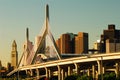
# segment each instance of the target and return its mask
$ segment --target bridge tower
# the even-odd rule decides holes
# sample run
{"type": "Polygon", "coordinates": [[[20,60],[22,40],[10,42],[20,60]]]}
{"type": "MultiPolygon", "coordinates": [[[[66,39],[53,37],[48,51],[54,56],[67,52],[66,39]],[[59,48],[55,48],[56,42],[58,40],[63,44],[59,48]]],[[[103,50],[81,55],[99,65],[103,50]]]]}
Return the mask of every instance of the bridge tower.
{"type": "Polygon", "coordinates": [[[60,53],[55,41],[53,36],[50,30],[49,19],[49,7],[47,3],[45,10],[45,21],[43,27],[41,31],[41,34],[38,35],[38,38],[41,38],[36,40],[40,40],[36,42],[39,44],[37,44],[37,48],[34,55],[32,62],[33,65],[36,61],[36,57],[38,59],[39,54],[42,58],[43,58],[47,57],[45,58],[50,60],[51,59],[58,59],[56,60],[61,59],[60,53]]]}

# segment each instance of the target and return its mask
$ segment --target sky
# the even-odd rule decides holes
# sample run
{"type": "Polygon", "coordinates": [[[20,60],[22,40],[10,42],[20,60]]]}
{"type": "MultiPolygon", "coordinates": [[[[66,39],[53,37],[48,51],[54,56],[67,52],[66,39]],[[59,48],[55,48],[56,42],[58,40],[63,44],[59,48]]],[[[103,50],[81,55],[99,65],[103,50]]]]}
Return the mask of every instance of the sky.
{"type": "Polygon", "coordinates": [[[120,29],[120,0],[0,0],[0,59],[2,62],[2,64],[6,66],[7,62],[11,62],[11,56],[12,44],[13,40],[16,40],[18,51],[19,57],[20,59],[23,49],[23,42],[24,44],[26,38],[25,33],[27,26],[29,29],[30,35],[30,39],[33,43],[34,45],[35,36],[37,36],[39,34],[42,27],[44,23],[45,17],[45,5],[47,4],[49,5],[50,13],[50,26],[52,33],[55,38],[55,39],[59,38],[61,34],[65,33],[70,32],[77,34],[79,32],[84,32],[89,33],[89,47],[92,48],[93,48],[93,44],[96,40],[100,39],[100,35],[102,34],[104,29],[107,29],[109,23],[110,24],[114,24],[116,25],[116,29],[120,29]]]}

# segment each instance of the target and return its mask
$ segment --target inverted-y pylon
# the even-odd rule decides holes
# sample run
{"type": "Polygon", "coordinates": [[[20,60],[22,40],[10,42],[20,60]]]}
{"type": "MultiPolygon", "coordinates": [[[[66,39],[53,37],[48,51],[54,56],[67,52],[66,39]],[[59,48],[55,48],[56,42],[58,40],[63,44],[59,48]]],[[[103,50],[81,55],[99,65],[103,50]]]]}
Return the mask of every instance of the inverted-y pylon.
{"type": "Polygon", "coordinates": [[[18,64],[18,67],[28,65],[28,64],[27,60],[30,54],[33,50],[34,47],[32,43],[29,39],[29,29],[27,27],[26,32],[26,40],[23,46],[24,48],[23,49],[22,58],[21,56],[20,60],[18,64]]]}
{"type": "Polygon", "coordinates": [[[39,39],[38,44],[38,46],[35,53],[34,57],[32,61],[32,63],[35,63],[38,58],[46,58],[43,56],[46,56],[47,60],[56,59],[61,59],[59,49],[58,49],[53,36],[50,30],[49,25],[49,7],[50,6],[46,5],[46,11],[45,20],[45,24],[43,25],[45,25],[43,29],[41,34],[39,35],[41,39],[39,39]]]}
{"type": "Polygon", "coordinates": [[[28,29],[27,27],[26,34],[26,42],[23,54],[20,60],[19,65],[20,66],[29,65],[42,62],[43,61],[45,61],[54,60],[52,59],[56,60],[61,59],[59,49],[58,49],[53,36],[50,30],[49,25],[49,7],[50,6],[46,5],[46,10],[45,8],[46,12],[45,19],[45,23],[42,30],[41,29],[42,33],[39,35],[39,39],[37,39],[37,46],[35,45],[34,47],[29,40],[29,36],[28,29]]]}

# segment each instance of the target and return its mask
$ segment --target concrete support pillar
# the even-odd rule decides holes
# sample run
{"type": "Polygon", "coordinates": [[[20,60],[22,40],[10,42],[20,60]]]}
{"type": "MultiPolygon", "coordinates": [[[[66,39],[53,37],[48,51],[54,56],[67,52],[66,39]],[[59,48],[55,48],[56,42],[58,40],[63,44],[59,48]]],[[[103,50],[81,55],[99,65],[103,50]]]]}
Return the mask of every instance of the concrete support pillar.
{"type": "Polygon", "coordinates": [[[92,76],[94,80],[95,78],[95,65],[92,65],[92,76]]]}
{"type": "Polygon", "coordinates": [[[61,68],[62,67],[58,66],[58,80],[61,80],[62,79],[61,72],[61,68]]]}
{"type": "Polygon", "coordinates": [[[40,77],[39,73],[39,69],[36,69],[36,74],[37,72],[36,78],[39,79],[40,77]]]}
{"type": "Polygon", "coordinates": [[[102,57],[100,61],[97,61],[98,65],[98,75],[101,75],[101,80],[103,80],[103,63],[102,65],[103,61],[102,63],[102,57]]]}
{"type": "Polygon", "coordinates": [[[65,77],[69,76],[68,75],[68,72],[65,72],[65,77]]]}
{"type": "Polygon", "coordinates": [[[99,72],[95,71],[95,76],[96,80],[98,80],[98,73],[99,72]]]}
{"type": "Polygon", "coordinates": [[[27,70],[26,69],[25,72],[27,76],[28,74],[27,70]]]}
{"type": "Polygon", "coordinates": [[[61,71],[62,80],[66,79],[65,78],[65,72],[63,68],[61,71]]]}
{"type": "Polygon", "coordinates": [[[119,62],[116,62],[115,66],[116,64],[115,74],[116,72],[116,77],[120,76],[119,75],[119,62]]]}
{"type": "Polygon", "coordinates": [[[90,68],[88,68],[87,71],[87,75],[90,76],[90,68]]]}
{"type": "Polygon", "coordinates": [[[52,70],[48,69],[48,74],[50,79],[52,76],[52,70]]]}
{"type": "Polygon", "coordinates": [[[79,65],[75,63],[74,65],[75,65],[76,74],[80,75],[78,74],[80,74],[80,70],[79,65]]]}
{"type": "Polygon", "coordinates": [[[49,76],[49,72],[48,68],[45,68],[46,72],[46,78],[49,79],[50,77],[49,76]]]}
{"type": "Polygon", "coordinates": [[[33,71],[34,70],[30,69],[30,76],[33,76],[33,71]]]}
{"type": "Polygon", "coordinates": [[[25,70],[26,74],[26,77],[30,77],[30,70],[25,70]]]}
{"type": "Polygon", "coordinates": [[[103,68],[103,74],[105,74],[105,65],[103,68]]]}
{"type": "Polygon", "coordinates": [[[98,65],[98,73],[99,75],[103,73],[103,69],[102,62],[101,61],[97,61],[98,65]]]}
{"type": "Polygon", "coordinates": [[[68,76],[72,75],[71,74],[71,70],[72,71],[70,66],[68,66],[68,76]]]}

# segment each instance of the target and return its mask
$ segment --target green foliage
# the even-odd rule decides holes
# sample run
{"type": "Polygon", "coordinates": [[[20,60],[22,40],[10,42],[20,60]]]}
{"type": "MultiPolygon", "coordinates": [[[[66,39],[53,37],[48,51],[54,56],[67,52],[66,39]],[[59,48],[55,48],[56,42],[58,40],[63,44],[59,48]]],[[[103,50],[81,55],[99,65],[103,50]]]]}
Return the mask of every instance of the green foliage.
{"type": "Polygon", "coordinates": [[[77,80],[92,80],[94,79],[90,76],[85,75],[78,77],[77,80]]]}
{"type": "Polygon", "coordinates": [[[76,79],[80,76],[76,75],[70,75],[72,76],[68,76],[64,79],[67,80],[78,80],[76,79]]]}
{"type": "MultiPolygon", "coordinates": [[[[105,73],[107,74],[103,74],[103,80],[117,80],[116,75],[115,73],[105,73]]],[[[98,80],[101,80],[102,76],[100,74],[98,77],[98,80]]]]}
{"type": "Polygon", "coordinates": [[[73,75],[66,77],[65,80],[93,80],[93,78],[86,75],[81,76],[77,75],[73,75]]]}
{"type": "Polygon", "coordinates": [[[52,80],[58,80],[58,76],[53,76],[49,79],[52,80]]]}

